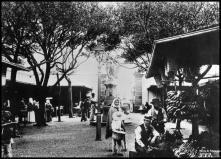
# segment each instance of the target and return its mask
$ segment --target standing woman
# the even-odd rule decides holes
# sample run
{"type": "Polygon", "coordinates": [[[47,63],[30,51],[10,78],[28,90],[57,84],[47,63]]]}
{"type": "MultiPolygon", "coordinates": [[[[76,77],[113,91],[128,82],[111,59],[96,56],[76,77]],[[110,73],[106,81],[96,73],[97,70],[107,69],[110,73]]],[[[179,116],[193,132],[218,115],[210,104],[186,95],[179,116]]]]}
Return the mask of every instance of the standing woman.
{"type": "Polygon", "coordinates": [[[33,122],[34,124],[35,120],[34,106],[34,103],[33,98],[32,99],[30,96],[29,101],[27,105],[28,107],[27,106],[28,114],[28,122],[32,123],[33,122]]]}
{"type": "Polygon", "coordinates": [[[121,103],[120,98],[115,98],[112,103],[110,108],[108,112],[107,120],[106,129],[106,134],[105,138],[108,139],[110,137],[112,137],[112,129],[111,125],[113,118],[113,113],[119,111],[120,107],[121,107],[121,103]]]}

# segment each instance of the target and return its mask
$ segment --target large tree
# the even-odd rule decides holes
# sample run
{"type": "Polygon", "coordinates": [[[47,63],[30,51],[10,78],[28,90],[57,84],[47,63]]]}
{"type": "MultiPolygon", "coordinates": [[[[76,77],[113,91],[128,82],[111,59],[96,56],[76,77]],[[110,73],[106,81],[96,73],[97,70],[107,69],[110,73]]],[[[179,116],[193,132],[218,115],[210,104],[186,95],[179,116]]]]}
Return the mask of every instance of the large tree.
{"type": "MultiPolygon", "coordinates": [[[[29,47],[32,43],[31,36],[27,30],[30,23],[31,18],[33,15],[31,10],[32,10],[31,6],[26,3],[20,2],[17,3],[13,2],[5,2],[1,3],[1,10],[2,8],[1,15],[2,25],[1,29],[2,37],[2,55],[4,56],[11,62],[17,63],[21,63],[24,58],[24,51],[25,47],[29,47]],[[23,9],[25,6],[25,12],[23,9]]],[[[14,81],[15,83],[17,70],[13,67],[11,74],[11,79],[13,83],[14,81]]]]}
{"type": "MultiPolygon", "coordinates": [[[[112,29],[110,14],[98,7],[97,2],[92,3],[78,2],[5,2],[1,5],[5,7],[2,12],[8,17],[3,19],[4,28],[2,26],[3,31],[7,30],[7,34],[4,35],[4,40],[2,37],[4,44],[4,50],[9,49],[14,46],[19,47],[23,49],[17,51],[26,58],[34,74],[37,86],[44,88],[47,86],[51,71],[56,65],[58,71],[62,74],[54,85],[64,78],[66,78],[71,86],[68,76],[82,63],[78,61],[79,57],[87,56],[83,50],[86,46],[91,47],[94,45],[93,41],[97,39],[97,36],[103,34],[107,35],[101,41],[106,47],[106,49],[113,49],[115,44],[120,42],[118,37],[116,31],[112,29]],[[22,38],[25,35],[21,42],[18,44],[17,39],[14,38],[14,32],[16,32],[22,30],[24,34],[19,33],[18,38],[22,38]],[[16,27],[19,23],[20,28],[16,27]],[[12,42],[8,41],[12,39],[14,40],[12,42]],[[17,14],[18,11],[21,14],[17,14]]],[[[10,58],[15,54],[9,54],[5,51],[7,57],[10,58]]],[[[44,97],[40,97],[42,102],[44,101],[44,97]]],[[[16,49],[11,50],[11,52],[15,53],[16,49]]],[[[40,103],[41,106],[44,103],[40,103]]]]}
{"type": "MultiPolygon", "coordinates": [[[[147,72],[150,64],[151,58],[152,53],[154,48],[154,40],[165,38],[206,28],[217,25],[219,25],[219,2],[135,2],[133,3],[125,3],[119,7],[120,16],[122,21],[121,29],[123,35],[125,35],[126,42],[123,48],[125,50],[123,56],[126,60],[131,61],[142,71],[147,72]]],[[[194,90],[196,90],[197,85],[200,80],[204,77],[211,67],[209,64],[202,74],[197,71],[198,67],[192,67],[182,68],[184,72],[188,72],[194,90]]],[[[193,119],[193,129],[192,133],[196,136],[198,133],[197,121],[193,119]]],[[[184,77],[180,71],[181,67],[176,73],[179,79],[180,86],[184,77]]],[[[162,72],[161,75],[165,80],[169,80],[169,78],[165,76],[165,72],[162,72]]]]}
{"type": "Polygon", "coordinates": [[[124,49],[124,53],[122,56],[128,61],[132,62],[142,71],[147,71],[151,58],[154,42],[154,40],[160,39],[181,34],[189,32],[207,27],[214,25],[218,25],[219,21],[219,2],[154,2],[125,2],[118,5],[118,11],[120,23],[119,22],[121,33],[125,39],[125,43],[122,48],[124,49]]]}

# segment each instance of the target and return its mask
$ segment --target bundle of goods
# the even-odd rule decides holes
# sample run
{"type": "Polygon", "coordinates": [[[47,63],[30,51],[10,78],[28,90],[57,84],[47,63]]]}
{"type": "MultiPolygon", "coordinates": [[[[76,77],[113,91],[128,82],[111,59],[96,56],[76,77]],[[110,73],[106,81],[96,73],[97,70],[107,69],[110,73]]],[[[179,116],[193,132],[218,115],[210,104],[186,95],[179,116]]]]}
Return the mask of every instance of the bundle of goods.
{"type": "Polygon", "coordinates": [[[205,131],[201,133],[197,138],[193,139],[191,134],[187,142],[183,143],[180,147],[174,149],[174,152],[175,156],[180,157],[199,157],[201,156],[201,152],[208,152],[204,150],[214,150],[218,149],[217,145],[214,143],[218,143],[218,141],[214,138],[215,137],[211,135],[206,131],[205,131]]]}
{"type": "Polygon", "coordinates": [[[154,147],[155,146],[158,150],[156,156],[159,157],[175,157],[174,155],[174,151],[173,151],[174,149],[179,147],[183,142],[182,139],[183,139],[182,135],[179,130],[176,130],[171,133],[172,132],[167,131],[161,136],[156,139],[154,147]]]}
{"type": "Polygon", "coordinates": [[[169,119],[173,120],[178,118],[183,119],[190,119],[192,114],[199,112],[199,107],[200,109],[201,102],[198,102],[200,98],[199,96],[194,95],[192,91],[176,91],[178,92],[173,91],[169,91],[167,94],[166,105],[167,114],[169,118],[169,119]]]}
{"type": "Polygon", "coordinates": [[[193,157],[197,157],[197,154],[199,149],[197,149],[196,142],[196,140],[188,140],[188,141],[182,144],[179,148],[175,148],[174,151],[175,156],[180,157],[186,157],[184,158],[193,157]]]}

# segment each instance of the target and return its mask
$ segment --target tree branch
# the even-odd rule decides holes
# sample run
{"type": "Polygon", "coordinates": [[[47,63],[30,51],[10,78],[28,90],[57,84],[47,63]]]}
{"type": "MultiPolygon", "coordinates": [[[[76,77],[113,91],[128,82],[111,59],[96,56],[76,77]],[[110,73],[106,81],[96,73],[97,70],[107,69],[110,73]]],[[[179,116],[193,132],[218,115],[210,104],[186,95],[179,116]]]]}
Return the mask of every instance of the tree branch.
{"type": "Polygon", "coordinates": [[[198,75],[198,77],[194,82],[194,84],[196,84],[207,74],[210,69],[211,69],[212,65],[207,65],[207,67],[202,74],[198,75]]]}

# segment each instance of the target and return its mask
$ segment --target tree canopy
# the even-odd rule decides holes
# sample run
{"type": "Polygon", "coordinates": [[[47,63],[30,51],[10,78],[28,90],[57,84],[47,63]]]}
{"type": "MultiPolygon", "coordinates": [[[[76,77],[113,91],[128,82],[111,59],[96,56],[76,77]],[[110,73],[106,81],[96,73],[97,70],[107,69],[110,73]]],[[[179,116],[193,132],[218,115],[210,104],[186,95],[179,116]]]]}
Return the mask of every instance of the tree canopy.
{"type": "Polygon", "coordinates": [[[124,53],[122,56],[128,61],[134,62],[141,71],[147,71],[148,65],[149,67],[150,58],[155,40],[177,35],[201,29],[215,25],[219,25],[219,3],[215,2],[211,3],[212,2],[125,2],[118,6],[118,10],[119,18],[121,22],[120,29],[121,34],[125,37],[124,53]]]}
{"type": "MultiPolygon", "coordinates": [[[[26,58],[34,73],[37,85],[42,86],[47,86],[47,85],[51,70],[56,67],[64,74],[70,73],[77,65],[77,58],[86,54],[82,50],[86,47],[92,47],[99,35],[105,34],[101,40],[107,50],[113,49],[120,41],[117,32],[111,24],[112,19],[110,17],[111,15],[103,9],[99,8],[97,2],[30,2],[2,2],[2,34],[3,32],[2,41],[2,49],[6,57],[11,60],[13,58],[21,55],[26,58]],[[69,66],[64,69],[63,65],[71,54],[73,59],[69,66]]],[[[60,77],[64,79],[64,76],[60,77]]]]}

